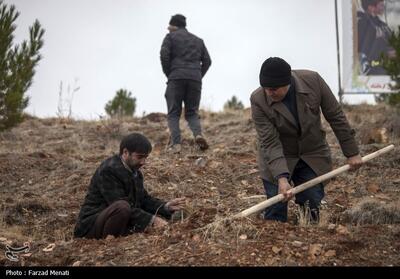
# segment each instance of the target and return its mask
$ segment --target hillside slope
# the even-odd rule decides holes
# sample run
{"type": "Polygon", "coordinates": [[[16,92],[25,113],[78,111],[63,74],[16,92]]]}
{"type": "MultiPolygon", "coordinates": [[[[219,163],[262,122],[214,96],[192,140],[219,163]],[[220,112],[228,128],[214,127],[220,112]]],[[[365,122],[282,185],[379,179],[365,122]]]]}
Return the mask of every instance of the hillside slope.
{"type": "MultiPolygon", "coordinates": [[[[164,114],[151,114],[143,118],[128,119],[123,121],[105,120],[95,122],[31,118],[12,130],[0,134],[0,246],[3,251],[7,244],[17,247],[28,241],[31,246],[30,252],[20,257],[19,262],[11,262],[0,252],[0,265],[30,265],[132,266],[141,265],[197,265],[216,266],[249,265],[253,266],[290,265],[400,265],[400,117],[386,106],[346,106],[345,111],[352,126],[356,129],[362,155],[373,152],[391,143],[396,145],[395,151],[374,160],[355,172],[346,173],[335,178],[327,187],[319,225],[309,225],[298,219],[298,211],[294,203],[290,201],[289,222],[285,224],[262,220],[257,214],[249,218],[201,229],[211,222],[236,213],[262,201],[263,187],[257,172],[255,142],[255,130],[248,110],[237,112],[213,113],[202,112],[203,127],[211,148],[204,153],[195,148],[185,122],[181,124],[184,139],[182,155],[170,155],[164,152],[168,137],[166,118],[164,114]],[[146,188],[152,195],[165,199],[187,196],[187,210],[173,221],[168,229],[97,241],[71,238],[74,225],[89,182],[96,168],[105,158],[117,152],[120,139],[129,132],[141,132],[150,138],[155,147],[143,170],[146,188]]],[[[335,167],[343,165],[345,161],[333,133],[324,122],[335,167]]]]}

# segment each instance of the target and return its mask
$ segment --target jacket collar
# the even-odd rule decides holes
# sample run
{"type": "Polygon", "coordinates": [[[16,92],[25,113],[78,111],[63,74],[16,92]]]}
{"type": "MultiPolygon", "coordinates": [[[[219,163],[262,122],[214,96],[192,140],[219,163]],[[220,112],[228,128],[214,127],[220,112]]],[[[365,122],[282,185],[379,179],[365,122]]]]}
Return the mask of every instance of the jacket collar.
{"type": "MultiPolygon", "coordinates": [[[[271,100],[269,104],[272,109],[275,110],[286,118],[292,124],[296,127],[298,126],[294,117],[287,107],[285,106],[283,102],[274,102],[264,93],[267,98],[267,100],[271,100]]],[[[297,99],[297,96],[296,97],[297,99]]]]}
{"type": "Polygon", "coordinates": [[[276,111],[285,117],[290,123],[296,127],[298,126],[294,117],[287,107],[285,106],[283,102],[275,102],[267,95],[262,87],[261,88],[262,92],[269,107],[276,111]]]}
{"type": "Polygon", "coordinates": [[[306,129],[306,125],[307,121],[305,114],[306,114],[307,98],[308,94],[312,94],[312,90],[310,86],[308,85],[306,80],[300,78],[295,70],[294,72],[293,70],[292,74],[294,78],[296,86],[296,93],[297,91],[296,98],[297,106],[299,122],[301,133],[302,135],[306,129]]]}
{"type": "Polygon", "coordinates": [[[189,31],[185,28],[187,27],[181,27],[179,28],[174,31],[171,32],[180,32],[178,31],[183,32],[187,32],[189,31]]]}
{"type": "MultiPolygon", "coordinates": [[[[295,69],[293,72],[292,70],[292,75],[294,79],[295,85],[296,93],[307,94],[311,93],[312,91],[311,89],[303,79],[300,79],[295,69]]],[[[268,105],[271,106],[274,104],[280,103],[282,102],[275,102],[268,96],[267,96],[262,87],[263,94],[265,94],[268,105]]]]}
{"type": "MultiPolygon", "coordinates": [[[[312,92],[312,89],[308,86],[307,82],[302,79],[298,76],[298,74],[295,69],[292,73],[295,85],[296,97],[297,107],[300,127],[303,127],[304,125],[303,113],[305,109],[305,101],[308,94],[312,92]]],[[[291,112],[288,109],[282,102],[275,102],[264,92],[263,88],[261,88],[268,104],[271,108],[275,110],[286,118],[291,123],[297,128],[297,123],[291,112]]]]}
{"type": "Polygon", "coordinates": [[[312,90],[305,80],[300,78],[296,70],[292,71],[292,76],[294,77],[296,89],[296,92],[305,94],[312,93],[312,90]]]}
{"type": "MultiPolygon", "coordinates": [[[[296,70],[293,70],[292,72],[292,76],[294,80],[296,90],[296,94],[297,93],[305,94],[312,93],[312,90],[305,80],[301,79],[298,74],[296,70]]],[[[269,106],[271,106],[276,103],[281,103],[279,102],[275,102],[268,96],[263,92],[267,97],[267,102],[269,106]]]]}
{"type": "Polygon", "coordinates": [[[118,160],[120,163],[120,167],[123,167],[121,168],[127,171],[136,178],[137,177],[141,177],[141,174],[139,170],[131,169],[124,161],[121,156],[117,155],[115,156],[118,156],[118,160]]]}

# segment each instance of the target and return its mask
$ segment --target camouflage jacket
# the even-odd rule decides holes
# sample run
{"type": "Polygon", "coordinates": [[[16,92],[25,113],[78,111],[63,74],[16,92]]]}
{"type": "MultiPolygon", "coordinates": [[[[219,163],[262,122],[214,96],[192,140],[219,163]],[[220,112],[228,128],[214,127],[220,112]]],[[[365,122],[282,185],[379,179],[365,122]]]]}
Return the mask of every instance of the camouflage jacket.
{"type": "Polygon", "coordinates": [[[74,237],[84,237],[92,227],[98,215],[106,208],[114,202],[118,200],[124,200],[128,201],[131,207],[131,229],[135,231],[143,231],[149,224],[155,214],[159,214],[164,217],[169,219],[172,213],[164,208],[165,202],[156,198],[151,197],[144,188],[143,181],[143,174],[139,171],[133,173],[125,168],[119,156],[116,155],[105,160],[96,171],[91,180],[86,197],[82,206],[80,212],[74,233],[74,237]]]}

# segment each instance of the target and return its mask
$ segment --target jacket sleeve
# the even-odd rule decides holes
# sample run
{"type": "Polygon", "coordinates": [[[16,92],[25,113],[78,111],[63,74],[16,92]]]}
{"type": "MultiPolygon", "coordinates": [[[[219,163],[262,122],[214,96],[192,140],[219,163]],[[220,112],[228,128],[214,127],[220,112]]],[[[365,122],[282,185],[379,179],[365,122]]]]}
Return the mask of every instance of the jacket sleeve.
{"type": "Polygon", "coordinates": [[[165,209],[164,205],[165,207],[166,202],[159,199],[155,198],[148,194],[148,193],[144,188],[144,198],[142,206],[142,209],[146,211],[155,215],[158,214],[168,219],[170,219],[172,214],[169,210],[165,209]]]}
{"type": "MultiPolygon", "coordinates": [[[[106,202],[108,206],[114,202],[118,200],[127,200],[128,202],[128,197],[124,190],[123,183],[111,170],[105,169],[99,176],[97,185],[99,186],[99,190],[102,196],[106,202]]],[[[152,219],[153,215],[139,208],[135,208],[131,207],[131,222],[133,225],[135,231],[143,231],[150,223],[152,219]]]]}
{"type": "Polygon", "coordinates": [[[202,77],[204,77],[208,70],[211,65],[211,59],[207,49],[204,43],[205,42],[201,42],[203,43],[203,47],[201,59],[202,65],[201,69],[202,77]]]}
{"type": "Polygon", "coordinates": [[[170,35],[169,37],[169,33],[164,39],[161,48],[160,53],[160,57],[163,73],[168,77],[171,71],[171,47],[172,47],[170,35]]]}
{"type": "Polygon", "coordinates": [[[137,232],[143,231],[150,225],[151,225],[153,219],[153,215],[139,208],[131,208],[131,215],[130,222],[132,225],[132,229],[135,231],[139,231],[137,232]]]}
{"type": "Polygon", "coordinates": [[[253,97],[251,99],[251,104],[252,118],[254,122],[258,137],[260,152],[262,152],[262,157],[267,165],[273,176],[276,177],[284,173],[290,173],[287,164],[286,159],[284,156],[283,149],[279,137],[279,133],[269,119],[264,113],[260,107],[255,101],[253,97]]]}
{"type": "Polygon", "coordinates": [[[343,111],[340,105],[333,94],[329,87],[318,73],[318,79],[320,87],[321,97],[321,109],[324,116],[330,125],[336,136],[338,140],[341,147],[343,153],[346,157],[350,157],[359,154],[359,150],[355,138],[355,130],[351,128],[343,111]]]}

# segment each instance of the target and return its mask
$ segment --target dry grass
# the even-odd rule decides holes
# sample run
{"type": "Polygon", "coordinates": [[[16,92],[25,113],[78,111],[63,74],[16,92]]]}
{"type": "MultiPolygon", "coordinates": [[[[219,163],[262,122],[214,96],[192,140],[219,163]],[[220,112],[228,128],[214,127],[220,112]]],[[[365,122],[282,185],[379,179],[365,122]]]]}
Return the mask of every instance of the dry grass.
{"type": "Polygon", "coordinates": [[[358,225],[369,224],[395,224],[400,223],[400,202],[393,203],[388,205],[369,198],[363,200],[351,209],[347,210],[343,213],[343,220],[349,223],[358,225]]]}
{"type": "Polygon", "coordinates": [[[311,211],[309,207],[305,207],[304,211],[302,208],[298,207],[297,207],[295,211],[295,212],[297,219],[298,225],[302,227],[307,227],[311,225],[311,211]]]}
{"type": "Polygon", "coordinates": [[[195,230],[199,232],[203,235],[203,239],[205,240],[210,239],[214,239],[216,235],[217,236],[222,232],[226,230],[226,228],[232,221],[232,219],[230,218],[223,217],[219,216],[215,216],[215,218],[213,222],[205,226],[195,230]]]}
{"type": "Polygon", "coordinates": [[[303,227],[307,227],[317,225],[320,227],[324,227],[328,225],[329,223],[330,216],[328,211],[326,207],[322,205],[321,205],[319,213],[319,217],[318,224],[316,224],[312,221],[311,216],[311,211],[310,209],[307,205],[304,210],[299,206],[295,206],[295,214],[297,218],[298,224],[299,226],[303,227]]]}
{"type": "Polygon", "coordinates": [[[265,228],[261,228],[254,223],[251,218],[246,218],[242,219],[238,219],[230,223],[230,227],[233,232],[235,233],[237,241],[242,236],[246,237],[246,239],[251,239],[255,240],[259,239],[262,234],[265,228]]]}
{"type": "Polygon", "coordinates": [[[229,234],[235,237],[238,242],[240,238],[241,239],[251,239],[255,240],[259,239],[264,230],[264,229],[259,227],[252,219],[248,217],[236,219],[232,217],[228,217],[216,216],[214,222],[207,225],[196,230],[202,234],[204,240],[215,240],[221,237],[221,235],[225,235],[229,234]]]}

